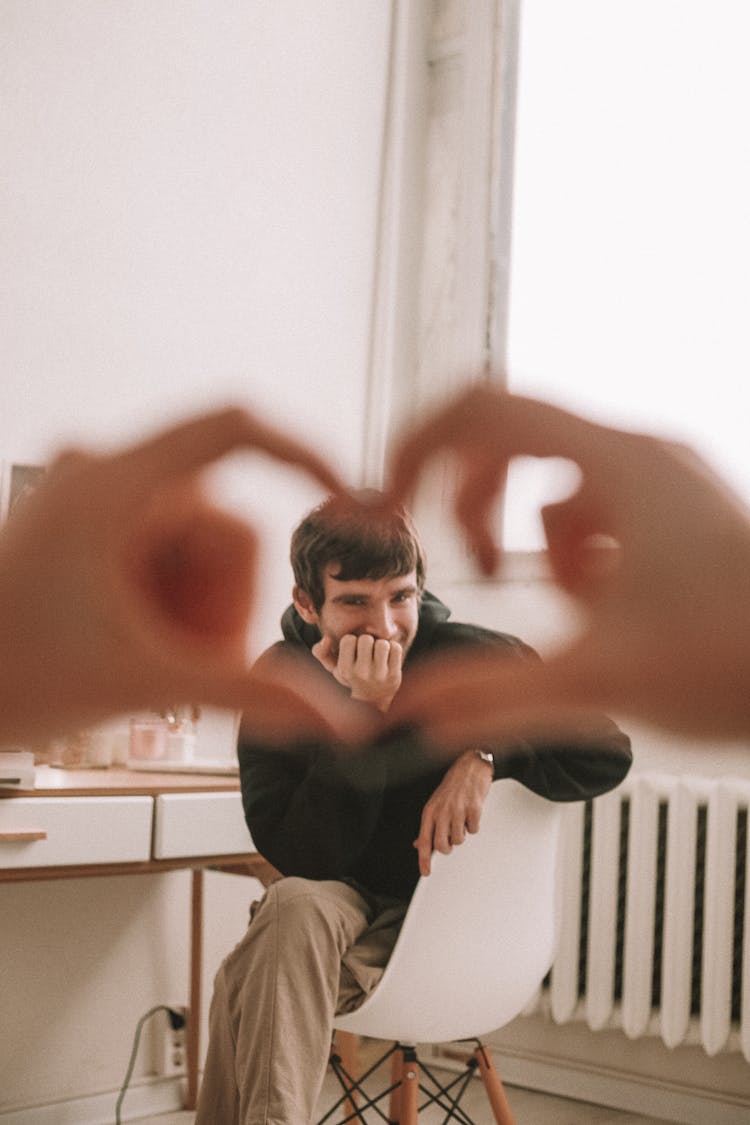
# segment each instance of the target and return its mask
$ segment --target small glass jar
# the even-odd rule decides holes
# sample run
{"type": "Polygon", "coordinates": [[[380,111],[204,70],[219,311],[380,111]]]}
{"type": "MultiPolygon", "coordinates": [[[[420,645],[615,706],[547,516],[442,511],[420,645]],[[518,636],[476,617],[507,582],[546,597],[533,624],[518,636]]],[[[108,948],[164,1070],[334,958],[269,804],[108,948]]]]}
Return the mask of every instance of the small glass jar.
{"type": "Polygon", "coordinates": [[[167,753],[168,725],[166,719],[159,717],[148,718],[138,717],[130,720],[129,747],[129,758],[136,760],[157,760],[164,759],[167,753]]]}

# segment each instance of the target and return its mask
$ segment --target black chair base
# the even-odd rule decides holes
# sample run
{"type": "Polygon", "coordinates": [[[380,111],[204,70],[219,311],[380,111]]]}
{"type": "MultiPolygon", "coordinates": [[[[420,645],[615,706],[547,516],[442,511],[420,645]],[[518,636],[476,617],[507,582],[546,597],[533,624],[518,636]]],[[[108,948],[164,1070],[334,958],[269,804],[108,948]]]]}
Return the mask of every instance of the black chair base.
{"type": "Polygon", "coordinates": [[[479,1125],[462,1107],[461,1103],[468,1087],[478,1069],[484,1081],[496,1121],[502,1125],[513,1125],[513,1119],[500,1081],[489,1056],[482,1044],[477,1040],[473,1053],[466,1061],[463,1070],[444,1082],[418,1058],[414,1047],[396,1043],[389,1047],[365,1073],[358,1077],[347,1071],[336,1048],[332,1048],[330,1064],[342,1090],[342,1095],[316,1125],[346,1125],[354,1121],[371,1125],[379,1121],[391,1125],[411,1125],[417,1121],[417,1115],[429,1106],[435,1106],[445,1113],[442,1123],[455,1122],[459,1125],[479,1125]],[[391,1081],[372,1095],[365,1087],[372,1075],[391,1059],[391,1081]]]}

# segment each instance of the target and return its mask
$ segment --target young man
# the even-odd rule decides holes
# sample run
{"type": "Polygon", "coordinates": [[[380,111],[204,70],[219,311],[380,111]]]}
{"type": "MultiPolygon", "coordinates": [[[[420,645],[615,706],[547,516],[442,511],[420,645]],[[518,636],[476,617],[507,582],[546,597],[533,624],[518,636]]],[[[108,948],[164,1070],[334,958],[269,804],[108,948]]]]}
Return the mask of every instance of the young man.
{"type": "Polygon", "coordinates": [[[483,803],[494,778],[513,777],[550,800],[584,799],[608,790],[623,780],[631,761],[628,739],[606,718],[591,723],[577,744],[537,745],[496,741],[467,745],[461,755],[448,764],[427,749],[415,727],[390,728],[382,718],[413,668],[435,653],[492,649],[515,661],[537,660],[532,650],[514,637],[448,621],[449,609],[424,590],[425,562],[416,531],[404,511],[378,517],[331,499],[306,517],[292,535],[293,603],[282,617],[283,640],[264,653],[256,667],[261,678],[291,680],[295,669],[316,669],[323,689],[334,683],[353,709],[369,709],[383,726],[358,753],[308,738],[284,747],[261,745],[253,736],[251,716],[243,725],[239,745],[242,791],[247,822],[258,850],[284,875],[252,909],[249,930],[217,973],[210,1023],[210,1041],[196,1125],[302,1125],[311,1121],[326,1069],[334,1014],[357,1007],[380,979],[419,875],[429,875],[432,850],[448,853],[479,827],[483,803]]]}

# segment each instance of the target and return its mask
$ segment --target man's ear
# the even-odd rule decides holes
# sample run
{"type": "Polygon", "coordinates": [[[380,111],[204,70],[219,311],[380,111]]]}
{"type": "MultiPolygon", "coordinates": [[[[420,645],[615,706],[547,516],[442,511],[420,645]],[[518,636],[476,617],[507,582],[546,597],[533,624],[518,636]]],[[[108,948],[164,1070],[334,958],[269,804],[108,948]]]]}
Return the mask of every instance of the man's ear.
{"type": "Polygon", "coordinates": [[[307,592],[295,585],[293,589],[293,600],[295,608],[302,618],[308,624],[315,625],[319,625],[319,616],[307,592]]]}

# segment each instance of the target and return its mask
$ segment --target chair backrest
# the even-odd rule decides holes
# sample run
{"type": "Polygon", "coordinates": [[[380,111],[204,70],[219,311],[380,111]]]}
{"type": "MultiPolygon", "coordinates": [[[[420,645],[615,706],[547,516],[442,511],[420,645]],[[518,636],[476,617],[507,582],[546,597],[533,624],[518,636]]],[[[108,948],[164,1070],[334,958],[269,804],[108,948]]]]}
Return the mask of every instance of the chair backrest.
{"type": "Polygon", "coordinates": [[[431,875],[419,880],[396,944],[380,983],[358,1010],[335,1018],[335,1027],[366,1036],[415,1043],[443,1042],[481,1036],[508,1023],[527,1005],[553,962],[557,933],[556,874],[561,815],[560,806],[537,796],[511,779],[493,783],[483,810],[480,831],[448,855],[434,854],[431,875]]]}

